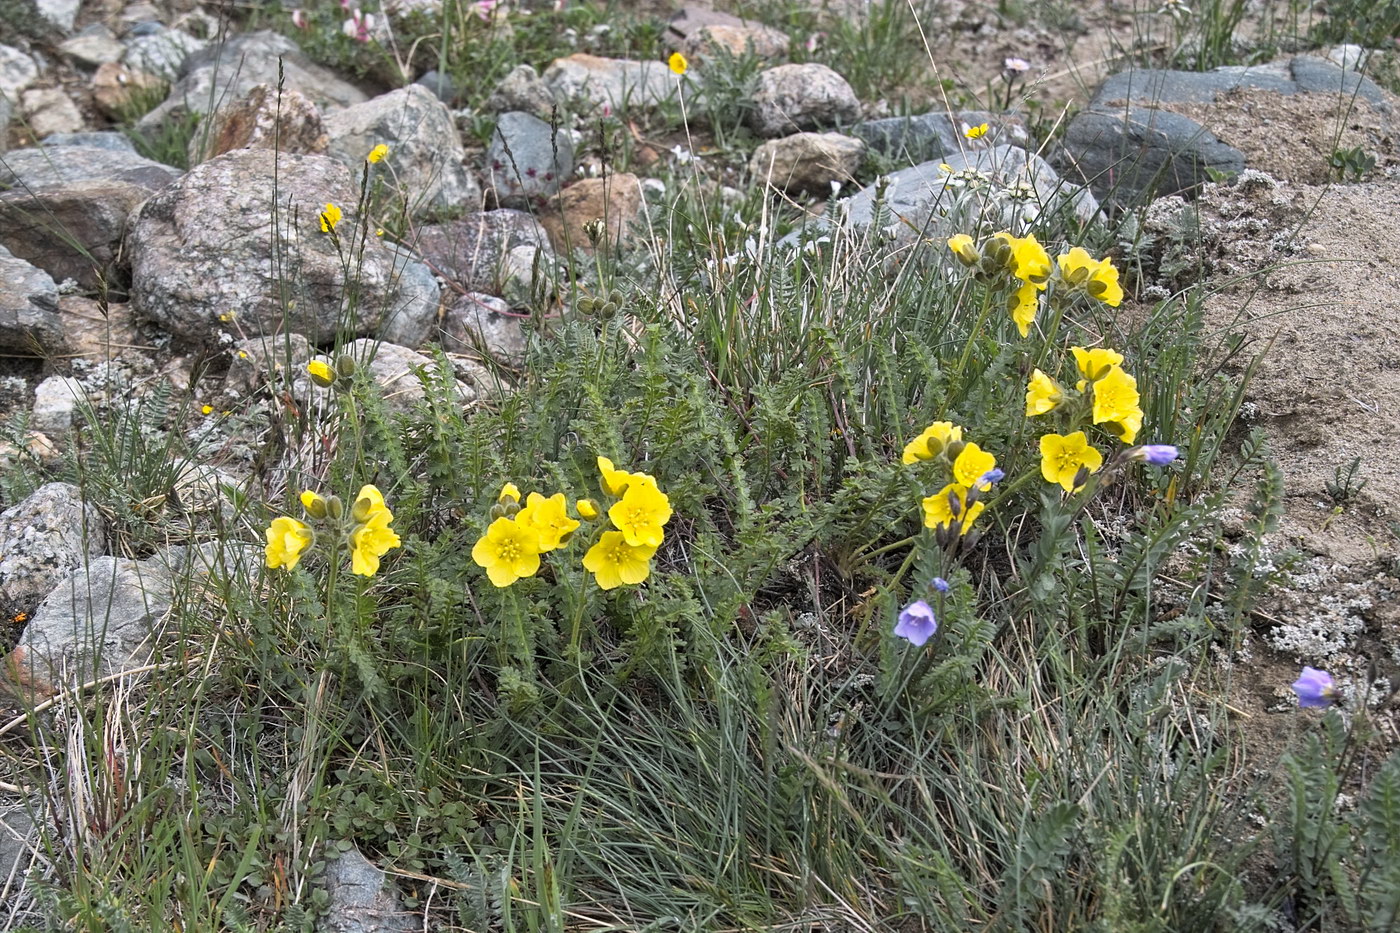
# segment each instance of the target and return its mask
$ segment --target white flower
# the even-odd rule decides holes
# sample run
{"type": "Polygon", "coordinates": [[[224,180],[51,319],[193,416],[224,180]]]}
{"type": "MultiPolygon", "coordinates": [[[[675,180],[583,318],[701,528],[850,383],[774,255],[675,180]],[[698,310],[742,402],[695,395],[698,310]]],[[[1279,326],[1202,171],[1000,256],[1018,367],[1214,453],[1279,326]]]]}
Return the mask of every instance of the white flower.
{"type": "Polygon", "coordinates": [[[1004,70],[1009,73],[1014,74],[1022,74],[1030,70],[1031,66],[1030,62],[1022,58],[1014,57],[1007,57],[1004,61],[1004,70]]]}

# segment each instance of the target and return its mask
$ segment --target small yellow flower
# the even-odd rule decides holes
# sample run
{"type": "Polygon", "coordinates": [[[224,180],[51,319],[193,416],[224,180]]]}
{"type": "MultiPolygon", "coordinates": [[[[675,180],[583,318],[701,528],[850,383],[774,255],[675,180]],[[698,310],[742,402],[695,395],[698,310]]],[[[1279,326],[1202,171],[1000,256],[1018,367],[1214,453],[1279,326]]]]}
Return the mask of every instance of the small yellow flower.
{"type": "MultiPolygon", "coordinates": [[[[953,463],[954,480],[959,484],[971,488],[979,483],[983,476],[994,469],[996,465],[995,456],[983,450],[975,443],[967,443],[953,463]]],[[[991,488],[989,483],[980,483],[980,488],[984,489],[991,488]]]]}
{"type": "Polygon", "coordinates": [[[234,321],[236,317],[236,313],[233,311],[229,311],[218,314],[218,320],[221,322],[228,323],[234,321]]]}
{"type": "Polygon", "coordinates": [[[561,547],[579,526],[580,522],[567,514],[565,495],[561,491],[548,498],[532,491],[527,500],[527,504],[516,516],[517,523],[534,531],[538,540],[539,552],[547,552],[561,547]]]}
{"type": "Polygon", "coordinates": [[[970,126],[965,129],[964,134],[969,140],[975,140],[984,136],[988,132],[989,126],[986,122],[976,126],[970,126]]]}
{"type": "Polygon", "coordinates": [[[381,557],[388,551],[401,545],[400,537],[388,526],[394,517],[387,507],[371,515],[367,520],[356,526],[350,535],[352,573],[363,576],[372,576],[378,571],[381,557]]]}
{"type": "Polygon", "coordinates": [[[487,530],[475,544],[472,551],[473,561],[486,570],[492,584],[501,588],[508,587],[520,578],[533,576],[539,569],[540,563],[538,539],[534,531],[517,523],[513,519],[501,517],[493,521],[487,530]]]}
{"type": "Polygon", "coordinates": [[[960,534],[966,534],[975,520],[985,507],[984,503],[977,501],[971,507],[967,506],[968,487],[957,483],[950,483],[937,493],[922,500],[925,526],[930,528],[949,527],[956,522],[961,522],[960,534]]]}
{"type": "Polygon", "coordinates": [[[1056,381],[1037,368],[1033,372],[1027,387],[1026,398],[1026,415],[1030,417],[1041,415],[1053,410],[1064,400],[1063,390],[1056,381]]]}
{"type": "Polygon", "coordinates": [[[207,415],[205,416],[212,414],[214,410],[213,406],[207,404],[201,407],[202,414],[207,415]]]}
{"type": "Polygon", "coordinates": [[[598,456],[597,461],[604,489],[611,495],[620,497],[632,480],[632,474],[615,468],[613,463],[609,458],[598,456]]]}
{"type": "Polygon", "coordinates": [[[1093,423],[1106,425],[1117,434],[1124,443],[1132,444],[1141,428],[1143,415],[1140,406],[1140,396],[1135,379],[1118,366],[1112,366],[1107,373],[1093,383],[1093,423]]]}
{"type": "Polygon", "coordinates": [[[975,266],[981,261],[981,253],[977,248],[972,237],[966,234],[958,234],[949,238],[947,242],[948,247],[963,264],[970,267],[975,266]]]}
{"type": "Polygon", "coordinates": [[[933,423],[917,437],[906,444],[902,456],[902,463],[908,465],[923,460],[929,460],[938,457],[949,444],[962,440],[962,428],[949,422],[942,421],[933,423]]]}
{"type": "Polygon", "coordinates": [[[1010,297],[1008,304],[1008,309],[1021,337],[1026,338],[1029,333],[1029,328],[1034,322],[1039,307],[1039,293],[1038,288],[1035,284],[1028,282],[1018,288],[1010,297]]]}
{"type": "Polygon", "coordinates": [[[336,381],[336,374],[330,365],[322,360],[312,360],[307,365],[307,370],[313,382],[323,388],[329,388],[336,381]]]}
{"type": "Polygon", "coordinates": [[[368,154],[366,158],[369,163],[376,164],[383,160],[389,153],[389,147],[383,143],[375,145],[368,154]]]}
{"type": "Polygon", "coordinates": [[[993,238],[1004,241],[1010,248],[1011,252],[1008,268],[1014,276],[1041,289],[1045,288],[1052,271],[1052,264],[1048,253],[1032,234],[1018,238],[1006,232],[997,232],[993,238]]]}
{"type": "Polygon", "coordinates": [[[305,490],[300,495],[299,499],[306,512],[314,519],[323,519],[327,516],[329,509],[326,499],[315,492],[310,490],[305,490]]]}
{"type": "Polygon", "coordinates": [[[513,483],[507,482],[499,493],[497,501],[502,502],[508,501],[519,502],[521,494],[519,488],[513,483]]]}
{"type": "Polygon", "coordinates": [[[575,504],[576,509],[580,517],[585,520],[592,520],[597,518],[600,513],[596,503],[591,499],[579,499],[575,504]]]}
{"type": "Polygon", "coordinates": [[[266,566],[273,569],[282,567],[289,571],[294,569],[306,548],[314,542],[314,532],[305,524],[291,517],[280,516],[273,519],[266,531],[266,566]]]}
{"type": "Polygon", "coordinates": [[[668,497],[657,488],[654,480],[648,477],[644,480],[635,474],[621,500],[610,508],[608,514],[615,527],[621,531],[628,545],[658,547],[662,542],[664,534],[663,527],[673,514],[668,497]]]}
{"type": "MultiPolygon", "coordinates": [[[[1093,381],[1103,377],[1109,372],[1112,367],[1119,366],[1124,362],[1123,356],[1114,350],[1106,348],[1087,349],[1077,346],[1071,348],[1071,352],[1075,358],[1078,369],[1088,380],[1093,381]]],[[[1082,384],[1079,389],[1084,390],[1082,384]]]]}
{"type": "Polygon", "coordinates": [[[655,546],[629,544],[621,531],[606,531],[582,559],[584,568],[593,573],[600,588],[610,590],[623,584],[634,585],[646,580],[650,572],[650,561],[656,550],[655,546]]]}
{"type": "Polygon", "coordinates": [[[1083,469],[1089,474],[1097,472],[1102,466],[1103,458],[1100,452],[1089,444],[1083,430],[1068,435],[1048,434],[1041,437],[1040,442],[1042,476],[1047,482],[1060,484],[1066,492],[1073,492],[1077,487],[1075,482],[1083,469]]]}
{"type": "Polygon", "coordinates": [[[249,354],[244,350],[239,350],[237,354],[237,358],[245,360],[249,358],[249,354]]]}
{"type": "Polygon", "coordinates": [[[688,62],[685,56],[678,51],[672,54],[668,60],[668,64],[671,71],[678,76],[684,75],[688,69],[688,62]]]}
{"type": "Polygon", "coordinates": [[[343,217],[341,209],[332,203],[327,203],[319,216],[320,228],[323,233],[332,233],[343,217]]]}
{"type": "Polygon", "coordinates": [[[1110,259],[1096,260],[1081,247],[1074,247],[1067,253],[1056,257],[1060,278],[1069,287],[1083,292],[1111,307],[1116,307],[1122,302],[1123,292],[1119,283],[1119,274],[1110,259]]]}
{"type": "Polygon", "coordinates": [[[392,516],[387,507],[381,491],[374,484],[364,484],[357,494],[352,507],[352,517],[355,522],[366,522],[375,516],[382,513],[392,516]]]}

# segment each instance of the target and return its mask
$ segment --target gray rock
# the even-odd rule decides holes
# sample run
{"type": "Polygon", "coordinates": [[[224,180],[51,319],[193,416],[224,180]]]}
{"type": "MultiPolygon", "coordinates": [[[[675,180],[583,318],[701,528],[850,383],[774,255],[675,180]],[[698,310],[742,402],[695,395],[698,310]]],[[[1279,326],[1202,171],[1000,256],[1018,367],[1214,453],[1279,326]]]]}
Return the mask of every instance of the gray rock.
{"type": "Polygon", "coordinates": [[[442,209],[475,210],[481,207],[481,189],[472,174],[462,164],[465,154],[450,110],[426,88],[414,84],[331,114],[324,121],[330,142],[328,152],[347,166],[358,181],[368,153],[379,143],[389,146],[389,156],[371,171],[394,186],[414,215],[442,209]]]}
{"type": "Polygon", "coordinates": [[[735,57],[751,54],[763,59],[779,59],[786,56],[790,43],[790,37],[780,30],[755,21],[747,20],[719,11],[698,6],[686,6],[676,13],[669,22],[668,37],[681,52],[699,62],[720,55],[735,57]]]}
{"type": "Polygon", "coordinates": [[[547,231],[530,215],[520,211],[505,209],[471,214],[457,220],[421,227],[414,248],[432,270],[462,291],[499,295],[505,258],[511,249],[521,246],[549,248],[547,231]]]}
{"type": "Polygon", "coordinates": [[[45,355],[63,350],[63,333],[57,310],[57,289],[52,277],[0,246],[0,349],[27,354],[45,355]]]}
{"type": "Polygon", "coordinates": [[[386,317],[379,331],[380,338],[390,343],[413,349],[420,347],[430,336],[437,322],[439,313],[440,290],[436,278],[430,269],[408,250],[391,244],[386,244],[394,254],[400,280],[416,293],[431,294],[439,298],[431,303],[424,302],[402,307],[386,317]]]}
{"type": "Polygon", "coordinates": [[[1155,197],[1195,190],[1215,174],[1235,175],[1246,167],[1243,153],[1223,142],[1194,120],[1178,114],[1142,107],[1132,107],[1124,111],[1108,112],[1083,111],[1070,121],[1063,143],[1066,156],[1100,199],[1123,205],[1142,203],[1155,197]]]}
{"type": "Polygon", "coordinates": [[[1290,62],[1290,72],[1299,92],[1331,94],[1347,98],[1355,96],[1366,101],[1382,112],[1387,112],[1391,109],[1388,98],[1384,91],[1369,79],[1353,70],[1346,70],[1331,61],[1312,56],[1298,56],[1290,62]]]}
{"type": "Polygon", "coordinates": [[[580,53],[554,61],[541,77],[555,99],[585,110],[607,106],[615,113],[631,107],[647,109],[675,95],[680,82],[688,80],[673,75],[666,63],[655,61],[639,61],[603,58],[580,53]]]}
{"type": "Polygon", "coordinates": [[[58,375],[52,375],[41,381],[35,389],[35,400],[32,408],[30,425],[35,430],[43,432],[52,437],[60,437],[72,429],[75,414],[80,403],[86,400],[86,393],[81,382],[73,377],[58,375]]]}
{"type": "Polygon", "coordinates": [[[72,279],[86,288],[97,289],[104,285],[124,287],[128,276],[125,265],[119,261],[121,240],[130,214],[150,197],[149,189],[127,183],[93,181],[0,192],[0,241],[12,254],[44,270],[57,281],[72,279]]]}
{"type": "MultiPolygon", "coordinates": [[[[346,345],[342,351],[368,368],[370,377],[379,387],[390,410],[402,413],[410,412],[427,397],[419,371],[431,373],[437,370],[436,360],[407,348],[384,342],[362,339],[346,345]]],[[[463,380],[459,377],[456,387],[459,402],[466,403],[476,400],[479,392],[491,383],[483,369],[480,378],[463,380]]]]}
{"type": "Polygon", "coordinates": [[[320,933],[409,933],[416,928],[413,917],[402,908],[395,892],[388,884],[385,873],[368,861],[356,848],[352,847],[328,864],[324,879],[329,899],[328,911],[320,920],[317,928],[320,933]]]}
{"type": "Polygon", "coordinates": [[[486,174],[488,187],[502,206],[515,207],[528,206],[532,200],[546,197],[558,191],[563,180],[574,170],[574,149],[571,136],[530,114],[521,112],[510,112],[501,114],[486,153],[486,174]]]}
{"type": "MultiPolygon", "coordinates": [[[[949,155],[946,160],[928,162],[888,175],[885,207],[890,220],[888,232],[897,244],[923,238],[936,240],[963,231],[947,228],[942,216],[952,200],[948,176],[940,167],[946,163],[954,172],[971,169],[991,175],[1005,183],[1018,182],[1027,183],[1041,209],[1056,210],[1068,206],[1082,223],[1090,223],[1098,214],[1099,206],[1090,191],[1065,182],[1048,163],[1018,147],[1006,145],[987,150],[949,155]]],[[[858,230],[867,229],[874,218],[877,185],[871,185],[842,202],[845,225],[858,230]]]]}
{"type": "Polygon", "coordinates": [[[0,596],[8,612],[23,611],[32,612],[57,586],[91,559],[103,553],[106,534],[105,523],[100,512],[93,506],[83,502],[78,487],[65,483],[49,483],[0,514],[0,596]]]}
{"type": "Polygon", "coordinates": [[[163,28],[158,31],[129,39],[122,61],[130,68],[158,76],[173,81],[179,73],[182,65],[191,54],[205,47],[207,43],[179,29],[163,28]]]}
{"type": "Polygon", "coordinates": [[[59,50],[81,66],[96,68],[102,64],[121,60],[126,51],[126,46],[119,42],[113,32],[103,24],[92,24],[59,45],[59,50]]]}
{"type": "Polygon", "coordinates": [[[556,105],[551,89],[540,77],[537,71],[529,64],[521,64],[512,69],[500,82],[486,102],[485,109],[499,113],[518,111],[528,113],[546,120],[551,119],[556,105]]]}
{"type": "Polygon", "coordinates": [[[750,124],[759,135],[770,138],[784,136],[800,131],[849,124],[859,120],[861,110],[859,102],[849,84],[835,71],[819,63],[782,65],[760,72],[752,98],[753,107],[749,117],[750,124]]]}
{"type": "Polygon", "coordinates": [[[138,128],[144,132],[154,131],[167,121],[187,113],[205,113],[213,105],[243,97],[259,84],[277,85],[280,61],[285,75],[285,87],[295,89],[323,107],[332,109],[365,102],[366,94],[328,70],[311,62],[291,40],[271,31],[260,31],[239,36],[221,44],[211,44],[189,56],[180,70],[180,76],[166,100],[139,121],[138,128]]]}
{"type": "Polygon", "coordinates": [[[38,79],[40,70],[38,65],[32,57],[19,49],[6,45],[0,45],[0,97],[7,97],[12,101],[17,101],[20,93],[38,79]]]}
{"type": "Polygon", "coordinates": [[[1030,143],[1029,135],[1021,122],[1013,116],[979,111],[962,111],[952,116],[942,112],[932,112],[916,116],[885,118],[861,122],[850,128],[850,134],[863,139],[871,150],[889,158],[914,164],[989,145],[1011,143],[1025,146],[1030,143]],[[967,140],[964,128],[989,123],[993,128],[981,145],[967,140]]]}
{"type": "Polygon", "coordinates": [[[526,336],[519,316],[511,315],[509,305],[501,298],[473,293],[458,296],[447,308],[441,322],[440,340],[444,349],[450,352],[480,356],[485,354],[513,364],[523,361],[526,349],[526,336]]]}
{"type": "Polygon", "coordinates": [[[1332,62],[1313,56],[1298,56],[1288,61],[1254,66],[1224,66],[1205,73],[1147,69],[1131,69],[1111,76],[1102,83],[1090,103],[1090,109],[1111,111],[1129,106],[1155,106],[1161,103],[1183,102],[1212,103],[1231,91],[1241,88],[1272,91],[1285,95],[1304,92],[1357,96],[1384,110],[1388,109],[1386,95],[1375,83],[1354,71],[1347,71],[1332,62]]]}
{"type": "Polygon", "coordinates": [[[72,146],[102,149],[137,154],[137,150],[129,137],[122,133],[113,131],[95,132],[55,133],[45,137],[40,141],[44,147],[72,146]]]}
{"type": "Polygon", "coordinates": [[[434,69],[426,72],[417,79],[414,83],[427,89],[436,97],[445,104],[451,105],[458,95],[459,91],[454,80],[449,76],[434,69]]]}
{"type": "Polygon", "coordinates": [[[13,117],[13,106],[8,98],[0,93],[0,156],[7,152],[7,139],[9,126],[13,117]]]}
{"type": "Polygon", "coordinates": [[[103,303],[78,295],[61,295],[58,300],[58,309],[66,351],[77,357],[105,360],[128,354],[132,349],[152,349],[147,342],[142,340],[127,303],[103,303]]]}
{"type": "MultiPolygon", "coordinates": [[[[27,889],[30,871],[44,860],[44,845],[41,835],[41,825],[34,818],[35,813],[44,813],[43,799],[36,797],[27,802],[0,804],[0,879],[5,879],[0,888],[8,893],[7,904],[11,909],[33,896],[27,889]]],[[[27,919],[12,914],[6,918],[11,921],[27,919]]],[[[34,921],[42,921],[38,916],[34,921]]]]}
{"type": "Polygon", "coordinates": [[[1369,52],[1364,47],[1354,44],[1343,44],[1334,47],[1327,51],[1326,56],[1328,60],[1337,65],[1345,71],[1363,72],[1369,57],[1369,52]]]}
{"type": "Polygon", "coordinates": [[[223,388],[226,394],[245,397],[265,385],[290,386],[305,377],[306,365],[315,355],[314,349],[304,335],[294,333],[283,333],[249,338],[236,342],[223,388]]]}
{"type": "Polygon", "coordinates": [[[34,5],[39,14],[64,33],[71,31],[81,4],[81,0],[34,0],[34,5]]]}
{"type": "Polygon", "coordinates": [[[834,133],[799,133],[763,143],[754,153],[749,164],[750,173],[757,179],[779,189],[828,194],[832,182],[848,183],[859,169],[867,147],[861,139],[834,133]]]}
{"type": "Polygon", "coordinates": [[[168,560],[157,557],[141,562],[111,557],[96,557],[78,569],[45,598],[29,622],[7,662],[7,669],[17,675],[20,685],[35,693],[44,694],[144,664],[150,656],[153,633],[170,609],[172,576],[168,560]]]}
{"type": "Polygon", "coordinates": [[[83,117],[70,97],[59,88],[35,88],[22,92],[21,105],[27,126],[34,136],[41,137],[54,133],[76,132],[84,127],[83,117]]]}
{"type": "Polygon", "coordinates": [[[50,149],[26,149],[10,153],[0,165],[0,188],[37,189],[41,187],[90,182],[120,182],[141,187],[151,192],[159,191],[182,174],[180,170],[142,157],[130,151],[82,146],[63,146],[50,149]]]}
{"type": "Polygon", "coordinates": [[[356,302],[352,317],[344,310],[345,284],[341,249],[350,249],[358,221],[352,214],[357,199],[349,169],[327,156],[278,154],[270,150],[246,149],[229,152],[199,166],[145,203],[131,219],[125,243],[132,265],[131,299],[136,310],[184,341],[213,344],[223,328],[218,316],[236,308],[248,332],[298,331],[317,343],[333,341],[339,332],[369,333],[403,306],[437,305],[437,290],[425,294],[400,276],[394,253],[374,236],[368,236],[361,256],[356,246],[356,302]],[[319,217],[328,202],[344,210],[337,237],[321,232],[319,217]],[[276,237],[280,246],[275,259],[269,245],[276,237]]]}

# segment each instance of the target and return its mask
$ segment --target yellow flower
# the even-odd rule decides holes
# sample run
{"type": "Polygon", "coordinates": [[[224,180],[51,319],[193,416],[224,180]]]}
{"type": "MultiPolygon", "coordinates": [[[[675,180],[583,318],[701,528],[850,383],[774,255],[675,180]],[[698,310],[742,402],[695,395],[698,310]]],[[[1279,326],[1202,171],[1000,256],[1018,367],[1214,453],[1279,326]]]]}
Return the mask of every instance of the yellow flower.
{"type": "Polygon", "coordinates": [[[682,76],[687,72],[688,66],[688,62],[685,56],[678,51],[669,56],[668,64],[671,71],[678,76],[682,76]]]}
{"type": "Polygon", "coordinates": [[[1047,413],[1059,405],[1064,398],[1062,389],[1056,381],[1037,368],[1033,372],[1027,388],[1026,397],[1026,416],[1036,416],[1047,413]]]}
{"type": "Polygon", "coordinates": [[[588,551],[583,560],[583,567],[594,574],[599,587],[607,591],[623,584],[636,585],[646,580],[650,572],[650,561],[656,550],[656,546],[628,544],[622,531],[609,531],[603,533],[599,541],[588,551]]]}
{"type": "Polygon", "coordinates": [[[969,267],[977,265],[981,260],[981,255],[970,235],[964,234],[958,234],[948,239],[947,245],[961,263],[969,267]]]}
{"type": "Polygon", "coordinates": [[[336,374],[330,365],[322,360],[312,360],[307,365],[307,370],[315,384],[323,388],[328,388],[336,381],[336,374]]]}
{"type": "Polygon", "coordinates": [[[332,203],[327,203],[324,209],[319,216],[320,226],[322,233],[332,233],[342,218],[342,210],[332,203]]]}
{"type": "Polygon", "coordinates": [[[633,474],[615,468],[613,462],[608,458],[600,456],[596,459],[601,476],[604,489],[611,495],[619,497],[633,480],[633,474]]]}
{"type": "Polygon", "coordinates": [[[367,161],[372,164],[376,164],[383,160],[389,153],[389,149],[387,145],[381,143],[373,147],[367,156],[367,161]]]}
{"type": "Polygon", "coordinates": [[[300,495],[299,499],[306,512],[314,519],[324,519],[330,510],[324,497],[311,490],[305,490],[300,495]]]}
{"type": "Polygon", "coordinates": [[[1083,468],[1089,474],[1097,472],[1102,466],[1103,458],[1099,451],[1088,444],[1084,431],[1077,431],[1069,435],[1047,434],[1040,439],[1042,477],[1048,482],[1058,483],[1068,492],[1073,492],[1077,487],[1075,481],[1083,468]]]}
{"type": "Polygon", "coordinates": [[[989,128],[988,124],[985,122],[977,126],[970,126],[964,130],[964,134],[968,139],[973,140],[979,139],[987,133],[989,128]]]}
{"type": "Polygon", "coordinates": [[[202,414],[207,415],[212,414],[214,410],[213,406],[207,404],[201,407],[202,414]]]}
{"type": "Polygon", "coordinates": [[[1110,259],[1096,260],[1081,247],[1074,247],[1066,254],[1060,255],[1057,260],[1061,280],[1072,288],[1080,290],[1111,307],[1118,307],[1123,297],[1123,292],[1119,283],[1118,271],[1110,259]]]}
{"type": "Polygon", "coordinates": [[[635,475],[622,498],[610,508],[608,514],[615,527],[622,533],[627,543],[634,546],[658,547],[663,541],[663,526],[673,514],[668,497],[658,489],[653,479],[635,475]]]}
{"type": "Polygon", "coordinates": [[[519,488],[513,483],[507,482],[503,487],[498,496],[498,502],[512,501],[518,503],[521,495],[519,488]]]}
{"type": "Polygon", "coordinates": [[[581,524],[567,514],[565,495],[561,492],[547,498],[533,492],[528,495],[527,504],[516,516],[516,522],[531,529],[536,533],[540,553],[560,548],[581,524]]]}
{"type": "Polygon", "coordinates": [[[314,542],[314,533],[307,525],[293,518],[282,516],[273,519],[266,531],[266,564],[270,568],[282,567],[289,571],[295,568],[304,550],[314,542]]]}
{"type": "MultiPolygon", "coordinates": [[[[1071,348],[1071,352],[1074,356],[1079,370],[1088,380],[1097,380],[1107,374],[1112,367],[1121,365],[1125,359],[1121,354],[1111,349],[1103,348],[1086,349],[1078,346],[1071,348]]],[[[1085,386],[1081,385],[1081,392],[1085,386]]]]}
{"type": "Polygon", "coordinates": [[[356,523],[366,522],[380,513],[388,514],[392,518],[381,492],[373,484],[364,484],[356,496],[352,509],[352,517],[356,523]]]}
{"type": "Polygon", "coordinates": [[[1140,406],[1140,396],[1135,379],[1118,366],[1113,366],[1107,373],[1093,384],[1093,424],[1106,424],[1127,444],[1132,444],[1141,428],[1143,416],[1140,406]]]}
{"type": "Polygon", "coordinates": [[[1050,256],[1032,234],[1018,239],[1005,231],[994,234],[994,239],[1000,239],[1010,247],[1011,255],[1008,267],[1014,276],[1041,289],[1045,288],[1052,270],[1050,256]]]}
{"type": "Polygon", "coordinates": [[[917,437],[908,443],[903,450],[902,463],[908,465],[923,460],[928,460],[938,457],[949,444],[962,439],[962,428],[949,422],[943,421],[932,424],[917,437]]]}
{"type": "Polygon", "coordinates": [[[591,499],[584,498],[577,501],[575,506],[580,517],[586,520],[592,520],[598,517],[599,511],[596,503],[591,499]]]}
{"type": "Polygon", "coordinates": [[[969,508],[966,503],[969,490],[967,486],[955,483],[950,483],[937,493],[922,500],[925,526],[930,528],[949,527],[956,522],[961,522],[960,534],[966,534],[975,520],[985,507],[984,503],[977,501],[969,508]]]}
{"type": "Polygon", "coordinates": [[[473,561],[486,570],[491,583],[498,587],[508,587],[522,577],[534,576],[540,565],[538,538],[532,529],[520,525],[511,518],[496,518],[474,545],[472,552],[473,561]]]}
{"type": "Polygon", "coordinates": [[[1008,308],[1022,338],[1028,337],[1030,325],[1034,322],[1038,308],[1038,288],[1035,284],[1028,282],[1016,290],[1011,296],[1008,304],[1008,308]]]}
{"type": "Polygon", "coordinates": [[[399,536],[388,526],[394,516],[386,509],[381,509],[351,531],[350,540],[353,573],[364,576],[372,576],[378,571],[381,557],[389,550],[400,546],[401,542],[399,536]]]}
{"type": "MultiPolygon", "coordinates": [[[[967,443],[953,463],[953,473],[955,481],[960,485],[971,488],[979,483],[983,476],[995,468],[996,464],[995,456],[983,450],[975,443],[967,443]]],[[[990,488],[990,483],[980,483],[980,488],[985,489],[990,488]]]]}

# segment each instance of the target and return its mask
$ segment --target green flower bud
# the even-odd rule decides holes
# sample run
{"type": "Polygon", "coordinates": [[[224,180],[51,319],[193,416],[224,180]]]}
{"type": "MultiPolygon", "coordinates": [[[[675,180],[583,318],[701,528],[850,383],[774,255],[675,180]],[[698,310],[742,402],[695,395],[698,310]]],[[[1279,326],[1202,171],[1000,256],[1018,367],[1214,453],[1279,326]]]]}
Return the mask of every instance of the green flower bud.
{"type": "Polygon", "coordinates": [[[353,376],[357,369],[357,363],[353,358],[347,355],[341,355],[336,359],[335,364],[336,371],[339,376],[347,379],[353,376]]]}

